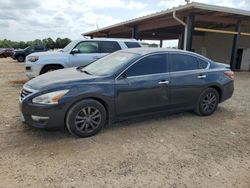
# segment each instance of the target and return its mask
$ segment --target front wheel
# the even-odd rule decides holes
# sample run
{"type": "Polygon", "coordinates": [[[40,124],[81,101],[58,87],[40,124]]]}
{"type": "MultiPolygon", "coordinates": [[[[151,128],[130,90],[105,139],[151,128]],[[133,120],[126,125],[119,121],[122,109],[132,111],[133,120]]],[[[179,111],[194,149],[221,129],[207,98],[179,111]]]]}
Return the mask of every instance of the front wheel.
{"type": "Polygon", "coordinates": [[[77,103],[72,107],[71,107],[66,116],[66,125],[69,132],[73,135],[80,137],[87,137],[92,136],[98,133],[106,123],[106,111],[103,105],[97,101],[95,100],[90,99],[86,99],[77,103]]]}
{"type": "Polygon", "coordinates": [[[195,110],[197,114],[202,116],[206,116],[210,115],[214,113],[218,106],[219,100],[219,95],[217,91],[213,88],[206,88],[201,94],[198,101],[197,105],[196,110],[195,110]]]}
{"type": "Polygon", "coordinates": [[[47,65],[49,66],[45,66],[42,70],[40,74],[44,74],[50,72],[60,69],[62,69],[62,67],[57,65],[47,65]]]}
{"type": "Polygon", "coordinates": [[[23,55],[20,55],[16,57],[17,61],[20,62],[24,62],[25,58],[23,55]]]}

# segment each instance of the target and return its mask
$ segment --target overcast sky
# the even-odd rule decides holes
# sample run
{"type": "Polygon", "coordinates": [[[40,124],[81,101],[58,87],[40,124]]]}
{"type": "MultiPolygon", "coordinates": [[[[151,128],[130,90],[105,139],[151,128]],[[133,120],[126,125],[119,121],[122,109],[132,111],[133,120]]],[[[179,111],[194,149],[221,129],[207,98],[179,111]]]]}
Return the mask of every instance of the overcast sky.
{"type": "MultiPolygon", "coordinates": [[[[58,37],[68,37],[72,39],[77,39],[81,38],[81,33],[88,31],[105,26],[152,13],[158,11],[182,4],[186,4],[184,0],[105,0],[0,0],[0,40],[5,38],[19,41],[21,40],[25,41],[50,37],[54,39],[58,37]]],[[[250,10],[250,0],[195,0],[198,2],[250,10]]]]}

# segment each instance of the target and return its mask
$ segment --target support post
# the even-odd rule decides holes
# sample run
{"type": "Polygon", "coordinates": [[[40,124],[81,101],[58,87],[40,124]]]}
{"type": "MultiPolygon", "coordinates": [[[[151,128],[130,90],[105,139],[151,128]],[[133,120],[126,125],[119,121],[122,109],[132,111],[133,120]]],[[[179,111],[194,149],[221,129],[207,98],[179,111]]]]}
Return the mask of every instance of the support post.
{"type": "Polygon", "coordinates": [[[185,29],[186,28],[182,29],[182,33],[180,37],[179,36],[179,41],[178,48],[184,50],[185,50],[184,47],[185,33],[185,29]]]}
{"type": "Polygon", "coordinates": [[[237,53],[240,36],[241,28],[241,23],[240,19],[237,23],[236,27],[235,28],[235,32],[236,30],[237,34],[235,34],[233,40],[233,44],[232,48],[231,57],[230,66],[231,70],[235,70],[236,68],[236,63],[237,53]]]}
{"type": "Polygon", "coordinates": [[[191,51],[192,49],[192,41],[194,26],[194,18],[195,20],[194,14],[193,16],[192,14],[188,16],[187,21],[187,38],[186,49],[187,51],[191,51]]]}
{"type": "Polygon", "coordinates": [[[133,38],[137,40],[138,40],[138,28],[136,24],[132,29],[132,38],[133,38]]]}
{"type": "Polygon", "coordinates": [[[163,40],[160,40],[160,46],[162,49],[163,44],[163,40]]]}

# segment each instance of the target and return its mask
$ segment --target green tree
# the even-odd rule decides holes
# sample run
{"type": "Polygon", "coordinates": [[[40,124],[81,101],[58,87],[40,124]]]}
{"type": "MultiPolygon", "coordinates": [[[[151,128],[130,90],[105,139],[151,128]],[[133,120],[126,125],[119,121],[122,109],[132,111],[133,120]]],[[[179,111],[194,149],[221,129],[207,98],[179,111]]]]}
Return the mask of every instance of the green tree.
{"type": "Polygon", "coordinates": [[[22,48],[26,48],[28,46],[42,45],[47,46],[45,47],[49,49],[60,48],[64,48],[67,44],[71,42],[72,41],[68,38],[57,38],[54,42],[52,38],[48,38],[46,39],[41,39],[43,40],[37,39],[33,41],[26,41],[28,42],[20,41],[19,42],[15,41],[8,40],[6,39],[0,40],[0,48],[16,48],[14,49],[22,48]]]}

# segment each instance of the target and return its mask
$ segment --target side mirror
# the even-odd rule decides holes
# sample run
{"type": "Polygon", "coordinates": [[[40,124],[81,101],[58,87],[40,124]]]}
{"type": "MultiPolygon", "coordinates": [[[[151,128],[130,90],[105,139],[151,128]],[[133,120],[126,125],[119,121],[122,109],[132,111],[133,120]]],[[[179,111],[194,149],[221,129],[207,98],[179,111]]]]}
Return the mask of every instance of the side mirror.
{"type": "Polygon", "coordinates": [[[72,53],[73,55],[81,52],[80,51],[80,50],[76,48],[75,48],[71,51],[71,55],[72,53]]]}
{"type": "Polygon", "coordinates": [[[118,80],[122,80],[127,78],[127,72],[126,71],[122,73],[118,78],[118,80]]]}

